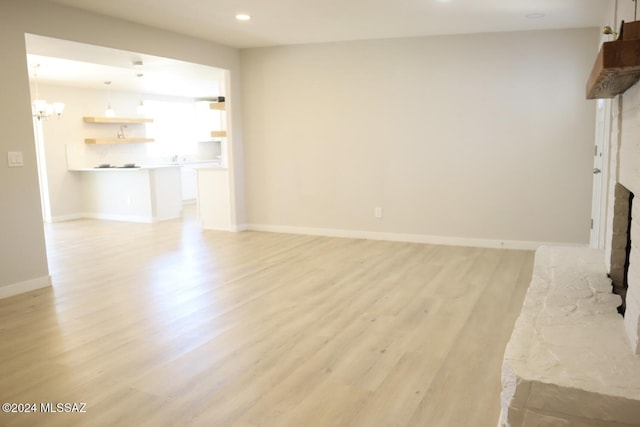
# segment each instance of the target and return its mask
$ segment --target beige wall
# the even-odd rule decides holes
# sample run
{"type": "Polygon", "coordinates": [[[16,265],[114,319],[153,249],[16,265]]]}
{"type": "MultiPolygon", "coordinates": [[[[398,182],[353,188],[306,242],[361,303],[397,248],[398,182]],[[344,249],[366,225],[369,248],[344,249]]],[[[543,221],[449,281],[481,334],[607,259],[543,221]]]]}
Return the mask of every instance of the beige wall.
{"type": "Polygon", "coordinates": [[[184,60],[230,70],[230,88],[226,91],[233,118],[231,133],[234,144],[229,154],[234,167],[233,185],[236,195],[232,210],[238,224],[363,231],[412,236],[441,236],[458,240],[587,242],[588,230],[594,104],[584,100],[584,82],[593,59],[597,30],[582,30],[423,38],[341,43],[248,50],[239,55],[236,49],[36,0],[0,0],[0,46],[3,60],[0,113],[0,288],[48,277],[31,122],[24,33],[30,33],[184,60]],[[26,159],[24,168],[7,168],[5,159],[7,151],[22,151],[26,159]],[[243,69],[244,109],[240,102],[240,58],[243,69]],[[384,207],[384,219],[373,219],[373,207],[384,207]],[[243,176],[243,136],[247,144],[246,172],[243,176]],[[247,182],[247,219],[244,215],[244,178],[247,182]],[[247,122],[243,128],[241,110],[247,122]]]}
{"type": "Polygon", "coordinates": [[[590,29],[414,38],[251,49],[242,51],[243,109],[248,222],[252,228],[415,240],[505,246],[535,246],[535,242],[588,243],[589,231],[595,102],[585,100],[585,84],[595,56],[599,31],[590,29]],[[384,218],[374,219],[374,207],[383,207],[384,218]]]}
{"type": "MultiPolygon", "coordinates": [[[[239,65],[239,53],[235,49],[187,37],[36,0],[0,0],[0,50],[2,54],[2,66],[0,118],[0,198],[2,205],[0,212],[0,288],[7,287],[48,277],[39,195],[34,143],[31,123],[24,33],[30,33],[161,56],[228,69],[230,73],[230,88],[226,91],[232,111],[234,144],[229,154],[234,165],[242,165],[239,65]],[[7,168],[6,157],[7,151],[23,151],[26,165],[22,168],[7,168]]],[[[233,212],[238,222],[244,223],[242,167],[235,167],[233,185],[237,196],[234,202],[233,212]]]]}

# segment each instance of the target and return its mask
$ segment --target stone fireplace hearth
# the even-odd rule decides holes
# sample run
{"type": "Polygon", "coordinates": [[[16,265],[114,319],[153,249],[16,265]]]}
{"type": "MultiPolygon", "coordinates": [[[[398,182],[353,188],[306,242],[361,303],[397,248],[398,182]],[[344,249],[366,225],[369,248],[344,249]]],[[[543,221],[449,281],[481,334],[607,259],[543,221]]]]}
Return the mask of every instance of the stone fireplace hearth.
{"type": "Polygon", "coordinates": [[[611,292],[611,281],[608,277],[602,250],[574,247],[541,247],[536,253],[533,278],[504,356],[502,376],[502,408],[500,425],[508,427],[572,426],[615,427],[640,426],[640,360],[630,348],[622,317],[617,311],[621,298],[611,292]]]}

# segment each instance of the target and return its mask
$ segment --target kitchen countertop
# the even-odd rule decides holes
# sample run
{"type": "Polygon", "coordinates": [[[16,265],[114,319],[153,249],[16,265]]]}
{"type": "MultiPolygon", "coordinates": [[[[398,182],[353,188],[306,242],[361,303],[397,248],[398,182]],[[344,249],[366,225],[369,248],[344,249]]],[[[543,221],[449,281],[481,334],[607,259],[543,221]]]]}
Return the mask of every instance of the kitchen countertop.
{"type": "Polygon", "coordinates": [[[222,160],[216,159],[212,160],[205,160],[185,161],[170,163],[173,164],[189,166],[196,166],[202,164],[213,164],[211,163],[220,164],[222,160]]]}
{"type": "Polygon", "coordinates": [[[137,171],[153,169],[168,168],[172,168],[181,167],[181,165],[175,164],[168,164],[164,165],[139,165],[135,167],[110,167],[100,168],[96,167],[90,168],[85,168],[69,169],[69,171],[94,172],[112,172],[133,171],[137,171]]]}
{"type": "Polygon", "coordinates": [[[197,171],[215,170],[218,171],[225,171],[229,168],[218,165],[214,165],[216,166],[197,166],[193,168],[197,171]]]}
{"type": "Polygon", "coordinates": [[[115,165],[116,166],[101,168],[97,167],[79,168],[70,168],[69,171],[92,172],[111,172],[134,171],[167,168],[173,168],[185,166],[214,168],[219,169],[227,169],[220,166],[219,165],[219,160],[204,160],[200,161],[188,161],[172,163],[156,164],[136,164],[136,167],[123,167],[115,165]],[[218,165],[211,165],[217,163],[218,165]]]}

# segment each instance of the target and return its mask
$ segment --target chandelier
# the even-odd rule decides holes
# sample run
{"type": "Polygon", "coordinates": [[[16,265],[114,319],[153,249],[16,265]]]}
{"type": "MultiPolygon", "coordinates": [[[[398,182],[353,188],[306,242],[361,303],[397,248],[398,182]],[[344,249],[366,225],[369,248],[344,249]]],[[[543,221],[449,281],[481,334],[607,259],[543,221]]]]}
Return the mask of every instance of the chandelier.
{"type": "Polygon", "coordinates": [[[58,102],[49,103],[45,100],[39,98],[38,85],[38,70],[41,64],[35,64],[33,73],[35,88],[35,98],[32,103],[32,115],[39,120],[46,119],[54,115],[58,118],[61,116],[64,110],[64,103],[58,102]]]}

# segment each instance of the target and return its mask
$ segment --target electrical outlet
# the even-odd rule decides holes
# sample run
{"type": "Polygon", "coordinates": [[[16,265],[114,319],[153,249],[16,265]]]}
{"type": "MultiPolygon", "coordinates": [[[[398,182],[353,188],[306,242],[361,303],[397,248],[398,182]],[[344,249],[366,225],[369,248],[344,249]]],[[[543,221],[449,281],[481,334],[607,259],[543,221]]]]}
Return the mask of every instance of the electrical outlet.
{"type": "Polygon", "coordinates": [[[381,219],[383,216],[383,211],[381,207],[376,207],[374,210],[374,217],[378,219],[381,219]]]}
{"type": "Polygon", "coordinates": [[[21,152],[8,152],[7,160],[8,162],[8,166],[11,167],[22,167],[24,163],[23,162],[23,153],[21,152]]]}

